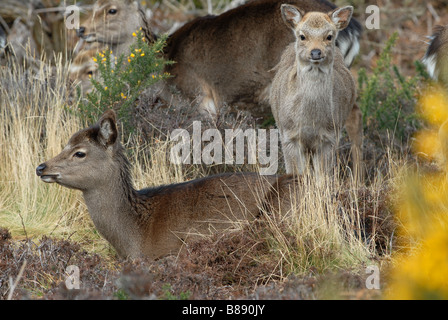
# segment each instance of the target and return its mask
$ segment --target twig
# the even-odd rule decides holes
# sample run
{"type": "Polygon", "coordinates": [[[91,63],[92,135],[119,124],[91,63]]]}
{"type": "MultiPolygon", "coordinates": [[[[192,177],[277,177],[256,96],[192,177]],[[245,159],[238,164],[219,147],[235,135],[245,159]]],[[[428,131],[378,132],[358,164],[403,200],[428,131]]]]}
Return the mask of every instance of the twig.
{"type": "Polygon", "coordinates": [[[9,293],[7,299],[8,300],[12,300],[12,298],[14,291],[18,284],[22,276],[27,263],[27,260],[25,259],[19,271],[19,273],[15,281],[16,282],[12,282],[12,278],[10,277],[11,284],[9,293]]]}
{"type": "Polygon", "coordinates": [[[435,9],[430,2],[429,4],[428,2],[427,6],[428,10],[432,15],[436,22],[437,24],[440,21],[440,17],[437,13],[435,9]]]}
{"type": "Polygon", "coordinates": [[[21,216],[20,211],[18,214],[21,220],[21,225],[22,223],[23,230],[25,234],[27,242],[29,240],[26,230],[22,215],[21,216]]]}
{"type": "Polygon", "coordinates": [[[10,32],[10,28],[9,27],[3,18],[3,17],[0,16],[0,23],[2,27],[3,27],[7,34],[11,33],[10,32]]]}

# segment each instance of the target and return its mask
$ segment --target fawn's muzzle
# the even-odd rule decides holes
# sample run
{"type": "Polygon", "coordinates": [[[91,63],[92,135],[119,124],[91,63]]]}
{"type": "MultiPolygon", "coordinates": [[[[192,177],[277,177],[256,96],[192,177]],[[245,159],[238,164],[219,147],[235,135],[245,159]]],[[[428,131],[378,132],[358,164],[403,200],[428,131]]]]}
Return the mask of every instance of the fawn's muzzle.
{"type": "Polygon", "coordinates": [[[322,51],[319,49],[313,49],[311,52],[311,59],[314,60],[321,60],[322,58],[322,51]]]}

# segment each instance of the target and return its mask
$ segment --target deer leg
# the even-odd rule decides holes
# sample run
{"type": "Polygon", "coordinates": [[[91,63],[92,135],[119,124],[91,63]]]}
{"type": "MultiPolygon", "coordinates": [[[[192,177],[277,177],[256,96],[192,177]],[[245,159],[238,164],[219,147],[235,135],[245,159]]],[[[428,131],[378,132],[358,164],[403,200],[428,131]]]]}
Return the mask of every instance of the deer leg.
{"type": "Polygon", "coordinates": [[[204,81],[201,81],[202,95],[202,99],[199,106],[199,110],[202,115],[210,118],[213,120],[217,120],[221,107],[221,102],[218,94],[214,88],[213,88],[204,81]]]}
{"type": "Polygon", "coordinates": [[[281,142],[282,140],[282,148],[285,161],[285,166],[287,174],[301,174],[304,172],[306,163],[306,157],[304,153],[303,148],[301,147],[299,142],[295,139],[286,138],[282,135],[281,142]]]}
{"type": "Polygon", "coordinates": [[[351,154],[353,165],[353,169],[355,181],[359,182],[362,181],[364,175],[363,171],[362,160],[362,150],[363,132],[362,113],[356,103],[355,103],[346,121],[345,127],[351,142],[351,154]]]}
{"type": "Polygon", "coordinates": [[[316,178],[321,182],[325,176],[330,176],[333,174],[335,165],[335,152],[334,139],[327,140],[323,139],[320,146],[313,155],[312,158],[313,167],[316,178]]]}

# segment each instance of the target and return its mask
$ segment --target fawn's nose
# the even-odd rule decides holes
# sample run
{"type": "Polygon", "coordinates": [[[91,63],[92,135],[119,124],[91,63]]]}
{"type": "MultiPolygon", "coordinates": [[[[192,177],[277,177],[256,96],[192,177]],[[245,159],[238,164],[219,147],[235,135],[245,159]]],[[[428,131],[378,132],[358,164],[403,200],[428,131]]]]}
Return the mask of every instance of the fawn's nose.
{"type": "Polygon", "coordinates": [[[313,49],[311,52],[311,59],[314,60],[320,60],[322,57],[322,51],[319,49],[313,49]]]}
{"type": "Polygon", "coordinates": [[[80,26],[76,31],[78,37],[82,37],[83,36],[85,31],[85,27],[80,26]]]}
{"type": "Polygon", "coordinates": [[[37,176],[42,176],[43,172],[44,169],[45,171],[46,166],[44,162],[43,164],[41,164],[36,168],[36,172],[37,176]]]}

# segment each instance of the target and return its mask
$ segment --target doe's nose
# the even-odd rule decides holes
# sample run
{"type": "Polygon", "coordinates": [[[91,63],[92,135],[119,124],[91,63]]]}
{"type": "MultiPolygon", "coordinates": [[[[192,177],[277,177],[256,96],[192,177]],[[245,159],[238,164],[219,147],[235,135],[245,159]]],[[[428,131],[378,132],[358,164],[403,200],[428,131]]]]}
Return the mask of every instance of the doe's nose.
{"type": "Polygon", "coordinates": [[[313,49],[311,52],[311,58],[314,60],[320,60],[322,57],[322,51],[319,49],[313,49]]]}
{"type": "Polygon", "coordinates": [[[37,176],[42,176],[43,172],[44,169],[45,171],[46,166],[44,162],[43,164],[41,164],[36,168],[36,172],[37,176]]]}
{"type": "Polygon", "coordinates": [[[85,27],[81,26],[77,29],[76,28],[76,33],[78,37],[82,37],[83,36],[85,31],[85,27]]]}

